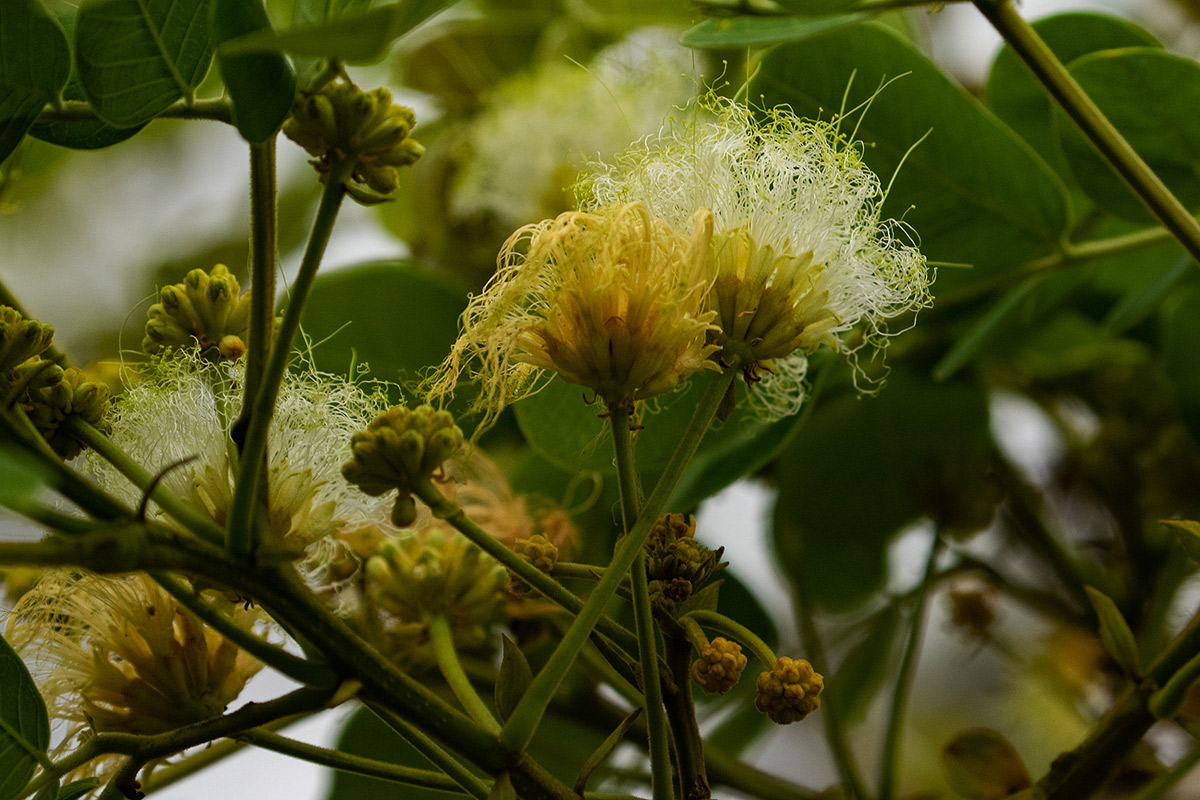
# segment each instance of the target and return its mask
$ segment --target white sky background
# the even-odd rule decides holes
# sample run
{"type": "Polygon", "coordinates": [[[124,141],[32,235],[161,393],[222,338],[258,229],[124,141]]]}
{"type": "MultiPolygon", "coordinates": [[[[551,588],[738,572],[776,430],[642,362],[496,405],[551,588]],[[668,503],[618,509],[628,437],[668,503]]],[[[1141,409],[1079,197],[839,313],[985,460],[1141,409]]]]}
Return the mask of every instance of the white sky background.
{"type": "MultiPolygon", "coordinates": [[[[130,311],[133,303],[151,293],[147,287],[128,285],[137,280],[126,267],[185,256],[223,231],[247,229],[246,150],[231,128],[212,133],[218,126],[188,126],[180,137],[159,137],[151,148],[116,148],[74,156],[70,168],[73,183],[61,181],[11,214],[0,213],[0,269],[16,294],[53,321],[68,351],[83,344],[98,326],[132,313],[140,318],[146,306],[130,311]]],[[[329,780],[323,768],[248,747],[243,753],[155,795],[162,800],[205,800],[216,796],[259,800],[317,800],[325,796],[329,780]]],[[[700,518],[700,537],[715,531],[740,530],[737,545],[726,550],[734,572],[756,588],[786,634],[793,616],[763,536],[772,496],[760,486],[743,482],[704,505],[700,518]]],[[[969,83],[982,83],[1000,40],[969,3],[951,3],[934,15],[924,16],[935,58],[969,83]]],[[[369,210],[347,202],[331,241],[326,264],[331,268],[372,258],[404,256],[404,245],[379,228],[369,210]]],[[[1135,0],[1077,3],[1025,0],[1021,10],[1027,18],[1087,7],[1131,15],[1166,40],[1171,48],[1189,55],[1200,51],[1198,39],[1180,39],[1179,11],[1166,3],[1140,3],[1135,0]]],[[[791,725],[755,749],[764,767],[786,773],[794,769],[796,752],[813,751],[820,725],[791,725]]],[[[332,744],[347,711],[337,709],[288,729],[287,734],[325,747],[332,744]]],[[[287,688],[285,679],[266,675],[253,683],[246,699],[266,699],[287,688]]],[[[281,174],[285,177],[307,169],[298,147],[280,144],[281,174]]],[[[928,647],[950,649],[935,608],[928,647]]],[[[804,779],[817,787],[834,778],[825,764],[804,779]]],[[[903,563],[921,542],[917,531],[912,549],[900,548],[894,557],[903,563]]],[[[299,254],[285,254],[285,263],[294,271],[299,254]]],[[[1029,452],[1045,445],[1036,436],[1029,452]]],[[[1023,431],[1021,422],[1005,428],[1023,431]]]]}

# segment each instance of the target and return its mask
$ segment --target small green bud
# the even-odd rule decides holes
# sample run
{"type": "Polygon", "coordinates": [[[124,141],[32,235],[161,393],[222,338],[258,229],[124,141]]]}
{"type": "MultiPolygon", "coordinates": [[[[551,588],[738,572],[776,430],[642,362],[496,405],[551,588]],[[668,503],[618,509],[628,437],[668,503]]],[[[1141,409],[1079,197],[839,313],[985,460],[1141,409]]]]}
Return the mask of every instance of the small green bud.
{"type": "Polygon", "coordinates": [[[150,307],[142,346],[144,351],[152,355],[169,348],[197,347],[207,357],[234,360],[244,354],[249,331],[250,311],[250,292],[240,293],[240,284],[224,265],[217,264],[210,273],[199,269],[191,270],[180,283],[163,287],[160,293],[160,302],[150,307]]]}
{"type": "Polygon", "coordinates": [[[392,523],[396,526],[402,528],[406,528],[414,524],[417,518],[417,510],[415,501],[411,494],[401,492],[395,501],[391,510],[390,517],[392,523]]]}
{"type": "Polygon", "coordinates": [[[102,430],[108,430],[103,418],[110,396],[110,391],[107,386],[87,381],[83,371],[72,367],[65,370],[56,367],[44,372],[56,375],[58,379],[51,384],[27,390],[20,404],[34,425],[53,450],[64,459],[73,458],[82,451],[82,444],[60,429],[67,416],[77,415],[90,424],[102,430]]]}
{"type": "Polygon", "coordinates": [[[426,405],[413,409],[397,405],[375,418],[365,431],[357,432],[351,439],[352,460],[343,465],[343,476],[369,495],[378,496],[396,488],[403,494],[411,493],[416,484],[431,477],[463,444],[463,434],[449,414],[426,405]]]}
{"type": "MultiPolygon", "coordinates": [[[[550,574],[556,566],[559,554],[558,548],[546,537],[540,534],[536,534],[527,538],[519,539],[512,543],[511,548],[521,558],[534,566],[543,573],[550,574]]],[[[526,582],[518,577],[514,573],[510,573],[510,590],[519,597],[532,597],[537,595],[536,590],[526,582]]]]}
{"type": "Polygon", "coordinates": [[[40,354],[50,346],[54,332],[51,326],[42,324],[35,320],[26,320],[18,311],[6,306],[0,306],[0,372],[7,373],[14,369],[24,362],[40,354]]]}

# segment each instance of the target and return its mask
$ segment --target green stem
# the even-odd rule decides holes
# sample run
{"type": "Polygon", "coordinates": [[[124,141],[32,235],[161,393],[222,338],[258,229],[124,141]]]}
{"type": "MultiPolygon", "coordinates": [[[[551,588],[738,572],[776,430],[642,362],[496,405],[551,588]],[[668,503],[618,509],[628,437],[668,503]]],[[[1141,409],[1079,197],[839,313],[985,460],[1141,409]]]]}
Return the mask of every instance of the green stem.
{"type": "Polygon", "coordinates": [[[678,764],[679,779],[682,800],[706,800],[712,796],[706,769],[703,744],[695,711],[691,677],[691,660],[692,646],[689,640],[667,636],[664,640],[667,661],[675,679],[677,690],[669,695],[666,700],[667,715],[674,738],[678,764]]]}
{"type": "Polygon", "coordinates": [[[340,771],[412,786],[457,793],[460,785],[441,772],[393,764],[311,745],[262,729],[253,729],[239,734],[239,738],[258,747],[331,768],[340,771]]]}
{"type": "Polygon", "coordinates": [[[492,713],[475,690],[463,669],[454,646],[453,636],[449,621],[443,614],[428,616],[426,623],[437,664],[444,678],[452,691],[472,718],[485,730],[493,734],[499,734],[500,727],[492,713]]]}
{"type": "MultiPolygon", "coordinates": [[[[472,521],[456,503],[443,495],[431,480],[425,479],[413,486],[413,494],[429,507],[434,516],[445,521],[465,536],[473,543],[547,598],[576,615],[585,603],[554,579],[523,559],[501,542],[472,521]]],[[[599,631],[630,652],[635,652],[637,643],[633,633],[604,616],[596,627],[599,631]]]]}
{"type": "Polygon", "coordinates": [[[77,415],[69,415],[63,423],[63,428],[75,438],[92,449],[142,492],[150,490],[150,498],[172,517],[193,533],[209,541],[218,542],[223,541],[224,533],[216,523],[173,494],[165,486],[97,429],[77,415]]]}
{"type": "Polygon", "coordinates": [[[1065,242],[1055,252],[1030,260],[1016,270],[982,280],[972,282],[968,285],[938,296],[936,308],[941,311],[969,302],[998,290],[1006,289],[1035,275],[1052,272],[1103,257],[1114,255],[1158,243],[1172,238],[1172,233],[1164,227],[1156,227],[1109,238],[1087,241],[1076,244],[1065,242]]]}
{"type": "Polygon", "coordinates": [[[1106,117],[1027,21],[1023,19],[1009,0],[974,0],[974,4],[1013,49],[1051,96],[1139,199],[1180,242],[1196,261],[1200,262],[1200,225],[1106,117]]]}
{"type": "Polygon", "coordinates": [[[917,661],[923,636],[925,607],[936,580],[936,562],[941,552],[940,539],[935,532],[922,581],[923,590],[918,594],[911,612],[911,627],[902,655],[893,691],[889,717],[882,748],[880,777],[878,789],[878,800],[891,800],[894,794],[896,773],[901,751],[903,727],[917,661]]]}
{"type": "Polygon", "coordinates": [[[198,561],[197,553],[180,550],[179,541],[159,532],[152,533],[143,523],[130,523],[117,525],[74,536],[54,536],[38,541],[26,542],[0,541],[0,564],[47,567],[58,566],[80,566],[101,574],[151,570],[164,570],[195,572],[198,561]]]}
{"type": "Polygon", "coordinates": [[[1200,763],[1200,749],[1195,749],[1190,751],[1166,771],[1138,790],[1129,800],[1159,800],[1194,768],[1200,763]]]}
{"type": "Polygon", "coordinates": [[[267,435],[276,400],[285,376],[293,342],[299,329],[303,310],[333,229],[345,192],[344,182],[349,178],[355,164],[354,160],[336,161],[330,169],[307,246],[297,275],[292,287],[291,296],[270,353],[270,357],[251,411],[231,504],[226,539],[229,551],[238,556],[248,556],[254,549],[254,512],[257,502],[262,463],[267,454],[267,435]]]}
{"type": "Polygon", "coordinates": [[[382,721],[435,766],[445,774],[466,793],[480,800],[487,800],[490,793],[490,787],[435,741],[389,709],[368,701],[366,705],[382,721]]]}
{"type": "MultiPolygon", "coordinates": [[[[209,120],[232,124],[232,103],[225,99],[216,99],[189,103],[177,103],[158,113],[155,118],[172,119],[209,120]]],[[[90,103],[82,101],[64,101],[59,108],[46,108],[37,116],[37,122],[59,122],[100,121],[90,103]]]]}
{"type": "MultiPolygon", "coordinates": [[[[866,800],[869,796],[866,791],[840,718],[833,703],[827,701],[823,706],[822,713],[827,741],[849,800],[866,800]]],[[[803,641],[809,661],[817,672],[823,675],[829,675],[829,665],[825,653],[822,639],[816,625],[813,613],[814,606],[803,570],[795,570],[793,574],[793,602],[803,641]]]]}
{"type": "Polygon", "coordinates": [[[272,136],[265,142],[250,145],[251,261],[251,313],[242,412],[233,429],[233,438],[241,449],[255,399],[261,386],[274,331],[276,292],[276,255],[278,247],[276,151],[276,137],[272,136]]]}
{"type": "MultiPolygon", "coordinates": [[[[665,798],[671,800],[675,795],[671,772],[669,731],[658,667],[657,629],[654,624],[648,585],[645,550],[640,546],[632,564],[631,588],[648,732],[653,795],[656,799],[665,798]]],[[[623,518],[623,530],[628,532],[638,518],[641,501],[641,487],[634,459],[630,427],[630,406],[618,405],[609,408],[623,518]]],[[[690,690],[690,682],[685,682],[678,692],[690,690]]]]}
{"type": "Polygon", "coordinates": [[[616,551],[612,562],[541,671],[537,675],[503,728],[500,738],[502,744],[511,751],[521,751],[531,739],[545,710],[580,650],[642,549],[654,522],[665,508],[711,423],[728,388],[737,375],[733,371],[712,376],[670,460],[635,524],[616,551]]]}
{"type": "Polygon", "coordinates": [[[156,572],[150,576],[168,593],[208,625],[251,655],[281,673],[303,684],[329,686],[336,682],[337,676],[327,666],[308,661],[273,645],[243,628],[211,606],[196,592],[183,582],[166,573],[156,572]]]}
{"type": "Polygon", "coordinates": [[[732,619],[718,612],[705,610],[696,610],[688,613],[687,618],[702,626],[716,630],[747,646],[761,663],[766,670],[774,669],[777,663],[777,657],[773,650],[756,634],[748,628],[732,619]]]}

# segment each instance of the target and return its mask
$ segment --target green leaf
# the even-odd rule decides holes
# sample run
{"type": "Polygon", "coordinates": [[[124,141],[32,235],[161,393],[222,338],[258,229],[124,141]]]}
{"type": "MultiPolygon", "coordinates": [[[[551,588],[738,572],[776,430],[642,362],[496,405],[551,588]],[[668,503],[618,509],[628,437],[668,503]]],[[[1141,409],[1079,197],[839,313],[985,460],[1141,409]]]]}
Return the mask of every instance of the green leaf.
{"type": "Polygon", "coordinates": [[[923,252],[932,261],[974,264],[975,270],[942,270],[934,291],[943,291],[1014,268],[1059,240],[1068,223],[1068,204],[1062,182],[1020,138],[965,93],[923,55],[891,31],[872,23],[820,33],[797,43],[778,46],[766,53],[748,94],[769,107],[788,103],[799,116],[828,117],[841,108],[854,109],[875,95],[868,108],[839,124],[844,132],[864,141],[864,159],[886,185],[896,175],[883,213],[902,218],[916,232],[923,252]],[[882,82],[895,81],[880,90],[882,82]]]}
{"type": "Polygon", "coordinates": [[[1175,258],[1174,262],[1151,273],[1150,279],[1131,290],[1110,311],[1104,320],[1105,331],[1116,334],[1122,333],[1137,325],[1158,309],[1169,294],[1183,279],[1191,274],[1194,268],[1192,258],[1187,255],[1175,258]]]}
{"type": "MultiPolygon", "coordinates": [[[[1062,178],[1071,176],[1058,142],[1053,123],[1053,105],[1042,86],[1006,43],[997,55],[989,74],[986,91],[988,105],[998,116],[1035,148],[1062,178]]],[[[1095,13],[1073,12],[1048,17],[1033,23],[1034,28],[1055,55],[1065,64],[1089,53],[1114,48],[1137,46],[1154,46],[1159,43],[1151,34],[1126,20],[1095,13]]]]}
{"type": "Polygon", "coordinates": [[[97,778],[86,778],[80,780],[74,781],[61,787],[57,792],[56,796],[57,800],[75,800],[97,788],[101,785],[101,781],[97,778]]]}
{"type": "Polygon", "coordinates": [[[380,58],[394,41],[446,6],[449,0],[402,0],[394,4],[380,7],[359,15],[335,19],[327,24],[299,27],[279,32],[263,32],[251,34],[225,46],[225,53],[232,54],[271,51],[281,51],[300,56],[335,58],[352,62],[369,62],[380,58]]]}
{"type": "Polygon", "coordinates": [[[852,724],[861,719],[880,690],[886,677],[891,674],[895,666],[895,656],[899,653],[905,631],[900,624],[904,618],[898,605],[893,602],[871,618],[860,640],[847,653],[829,684],[828,696],[843,720],[852,724]]]}
{"type": "Polygon", "coordinates": [[[626,716],[616,728],[605,739],[596,750],[590,754],[580,769],[574,784],[574,790],[580,796],[584,795],[587,784],[593,774],[609,757],[617,746],[621,744],[629,730],[641,715],[642,709],[636,708],[626,716]]]}
{"type": "Polygon", "coordinates": [[[816,16],[832,14],[848,10],[860,4],[863,0],[775,0],[781,7],[795,14],[816,16]]]}
{"type": "Polygon", "coordinates": [[[45,105],[54,100],[67,82],[71,67],[70,51],[64,32],[37,0],[4,0],[0,5],[0,161],[4,160],[18,145],[45,105]]]}
{"type": "Polygon", "coordinates": [[[95,0],[81,7],[75,34],[76,67],[83,91],[102,120],[117,128],[125,128],[143,124],[179,100],[189,98],[208,70],[212,54],[209,32],[209,0],[95,0]]]}
{"type": "Polygon", "coordinates": [[[803,580],[815,601],[827,607],[842,609],[853,607],[882,587],[885,576],[885,551],[894,533],[923,513],[920,497],[941,459],[987,451],[990,440],[987,398],[980,387],[963,384],[933,384],[897,368],[876,396],[861,397],[848,393],[819,405],[800,437],[778,460],[779,490],[771,536],[785,574],[795,580],[803,580]]]}
{"type": "Polygon", "coordinates": [[[15,798],[26,784],[39,764],[49,763],[46,753],[49,744],[49,721],[46,706],[25,664],[7,641],[0,637],[0,798],[15,798]]]}
{"type": "Polygon", "coordinates": [[[1169,528],[1191,561],[1200,562],[1200,522],[1185,520],[1160,520],[1160,523],[1169,528]]]}
{"type": "MultiPolygon", "coordinates": [[[[1157,48],[1132,47],[1087,54],[1068,65],[1073,77],[1152,169],[1188,209],[1200,211],[1200,119],[1195,112],[1193,98],[1200,95],[1200,64],[1157,48]]],[[[1150,214],[1068,119],[1057,111],[1055,119],[1063,152],[1077,182],[1102,209],[1121,217],[1134,220],[1151,220],[1150,214]]]]}
{"type": "Polygon", "coordinates": [[[825,31],[866,21],[870,18],[869,14],[857,13],[818,18],[770,17],[741,16],[728,18],[712,18],[704,20],[683,33],[679,40],[683,46],[699,49],[711,49],[771,44],[800,40],[825,31]]]}
{"type": "Polygon", "coordinates": [[[457,337],[457,320],[466,305],[466,293],[440,277],[406,264],[391,262],[374,262],[318,277],[302,320],[304,331],[316,345],[312,352],[315,365],[322,371],[345,374],[353,364],[369,363],[372,378],[393,381],[409,381],[417,379],[421,369],[440,363],[457,337]]]}
{"type": "Polygon", "coordinates": [[[518,645],[507,636],[502,636],[502,656],[495,687],[495,702],[502,720],[507,720],[532,681],[532,671],[528,661],[518,645]]]}
{"type": "MultiPolygon", "coordinates": [[[[33,137],[52,144],[68,148],[90,150],[103,148],[125,141],[140,132],[145,125],[119,129],[98,120],[79,120],[67,122],[37,122],[30,128],[29,133],[33,137]]],[[[60,94],[65,101],[87,101],[79,80],[76,69],[72,66],[70,78],[60,94]]],[[[70,7],[59,7],[56,17],[69,39],[73,39],[77,20],[77,9],[70,7]]]]}
{"type": "Polygon", "coordinates": [[[228,54],[220,45],[244,35],[260,32],[272,33],[271,23],[260,0],[211,0],[211,27],[213,44],[218,47],[217,56],[218,66],[233,104],[233,123],[243,138],[252,143],[265,141],[277,132],[290,111],[296,92],[296,77],[291,65],[280,52],[228,54]]]}
{"type": "Polygon", "coordinates": [[[1098,618],[1101,639],[1106,649],[1120,667],[1132,676],[1140,676],[1140,659],[1135,638],[1127,622],[1111,598],[1088,585],[1085,589],[1089,600],[1098,618]]]}
{"type": "Polygon", "coordinates": [[[293,24],[309,24],[324,23],[338,18],[363,12],[370,8],[372,0],[297,0],[293,20],[293,24]]]}
{"type": "Polygon", "coordinates": [[[1080,289],[1084,286],[1092,274],[1085,268],[1073,268],[1057,274],[1033,276],[1003,295],[990,309],[975,320],[933,369],[934,380],[944,380],[954,375],[963,367],[984,355],[993,354],[997,349],[1018,346],[1030,329],[1045,321],[1080,289]]]}

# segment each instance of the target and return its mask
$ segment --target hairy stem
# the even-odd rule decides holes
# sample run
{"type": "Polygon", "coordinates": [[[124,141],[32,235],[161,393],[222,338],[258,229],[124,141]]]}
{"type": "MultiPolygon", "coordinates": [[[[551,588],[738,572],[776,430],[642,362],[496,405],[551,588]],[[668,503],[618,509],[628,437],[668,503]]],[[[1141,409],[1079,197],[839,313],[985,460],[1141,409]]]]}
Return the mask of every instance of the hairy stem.
{"type": "Polygon", "coordinates": [[[543,668],[536,676],[501,732],[501,744],[513,751],[523,749],[531,739],[546,708],[577,655],[645,543],[654,522],[664,510],[711,423],[728,388],[735,378],[737,373],[727,372],[712,378],[697,406],[669,462],[641,512],[637,522],[625,537],[608,568],[543,668]]]}
{"type": "Polygon", "coordinates": [[[254,549],[254,510],[257,503],[262,463],[267,451],[267,435],[276,400],[286,372],[293,342],[298,331],[304,307],[332,232],[345,192],[344,182],[349,178],[355,162],[351,160],[342,160],[331,166],[310,236],[277,337],[272,346],[269,360],[251,410],[230,509],[226,540],[231,553],[241,556],[248,556],[254,549]]]}
{"type": "MultiPolygon", "coordinates": [[[[675,796],[671,773],[669,731],[658,667],[657,629],[654,624],[648,587],[645,550],[639,547],[632,565],[631,586],[639,657],[649,739],[653,796],[670,800],[675,796]]],[[[641,502],[641,487],[634,459],[630,428],[630,408],[624,404],[609,408],[622,510],[623,530],[627,533],[638,518],[641,502]]],[[[691,688],[686,681],[679,691],[691,688]]]]}
{"type": "Polygon", "coordinates": [[[442,772],[398,765],[315,746],[280,735],[261,728],[257,728],[241,733],[238,738],[257,747],[328,767],[340,771],[407,785],[457,793],[460,785],[442,772]]]}
{"type": "Polygon", "coordinates": [[[1118,175],[1150,211],[1180,242],[1196,261],[1200,261],[1200,225],[1106,117],[1027,21],[1023,19],[1010,0],[973,0],[975,5],[1012,48],[1046,90],[1118,175]]]}

